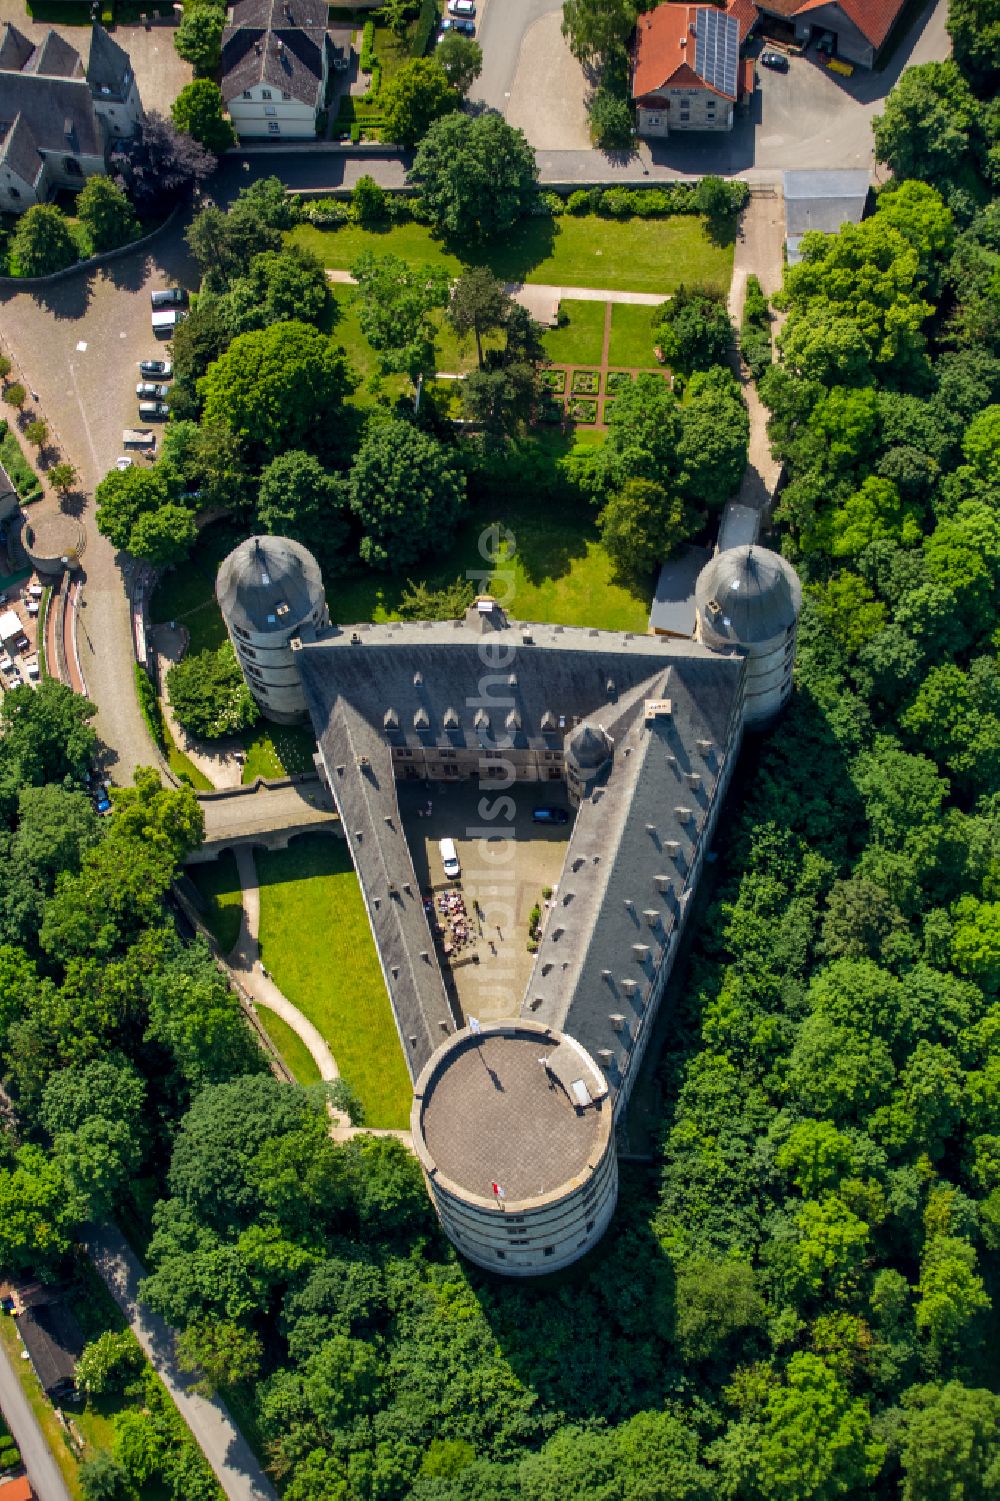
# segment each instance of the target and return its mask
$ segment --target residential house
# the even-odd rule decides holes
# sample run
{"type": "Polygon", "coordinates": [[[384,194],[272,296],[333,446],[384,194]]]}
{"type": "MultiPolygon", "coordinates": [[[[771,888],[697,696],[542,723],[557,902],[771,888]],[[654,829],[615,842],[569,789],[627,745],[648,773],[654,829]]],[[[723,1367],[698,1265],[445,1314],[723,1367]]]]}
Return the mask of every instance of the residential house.
{"type": "Polygon", "coordinates": [[[142,118],[142,106],[129,57],[98,24],[93,26],[87,68],[77,50],[52,30],[37,45],[8,21],[0,31],[0,211],[19,213],[50,198],[59,189],[78,190],[87,177],[104,172],[111,142],[134,134],[142,118]]]}
{"type": "Polygon", "coordinates": [[[709,5],[664,4],[638,18],[633,61],[632,95],[637,111],[637,131],[643,137],[661,137],[680,131],[731,131],[737,102],[753,89],[752,63],[740,57],[740,47],[757,15],[751,0],[733,0],[725,11],[709,5]]]}
{"type": "Polygon", "coordinates": [[[803,47],[827,34],[833,55],[859,66],[873,68],[905,8],[905,0],[756,0],[766,30],[785,35],[803,47]]]}
{"type": "Polygon", "coordinates": [[[324,0],[236,0],[223,36],[221,92],[234,127],[240,139],[259,137],[315,139],[319,113],[324,105],[333,49],[327,33],[328,7],[324,0]]]}

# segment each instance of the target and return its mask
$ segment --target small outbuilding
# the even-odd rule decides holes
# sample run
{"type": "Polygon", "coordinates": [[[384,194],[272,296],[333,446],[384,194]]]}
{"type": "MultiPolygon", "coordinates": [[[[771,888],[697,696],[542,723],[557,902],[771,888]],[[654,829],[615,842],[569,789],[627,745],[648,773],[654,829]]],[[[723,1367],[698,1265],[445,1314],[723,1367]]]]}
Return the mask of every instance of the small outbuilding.
{"type": "Polygon", "coordinates": [[[85,1343],[79,1324],[65,1301],[57,1300],[28,1308],[15,1319],[17,1327],[39,1381],[46,1395],[53,1401],[64,1400],[75,1393],[75,1369],[85,1343]]]}
{"type": "Polygon", "coordinates": [[[861,223],[867,209],[871,185],[870,172],[866,169],[844,169],[823,171],[799,170],[785,172],[783,186],[786,221],[786,247],[788,264],[797,264],[801,259],[801,242],[804,234],[812,230],[832,234],[838,232],[845,223],[861,223]]]}

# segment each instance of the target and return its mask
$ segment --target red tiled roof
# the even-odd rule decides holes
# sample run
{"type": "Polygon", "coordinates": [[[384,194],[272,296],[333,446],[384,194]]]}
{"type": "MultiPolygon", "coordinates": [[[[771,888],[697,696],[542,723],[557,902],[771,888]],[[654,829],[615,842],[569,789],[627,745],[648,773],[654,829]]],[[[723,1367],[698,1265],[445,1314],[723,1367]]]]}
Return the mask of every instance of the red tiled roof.
{"type": "MultiPolygon", "coordinates": [[[[699,12],[713,7],[665,3],[639,17],[637,22],[632,87],[633,97],[637,98],[652,94],[665,87],[677,87],[706,89],[725,97],[694,70],[695,43],[694,28],[699,12]]],[[[729,0],[724,12],[737,20],[741,45],[758,13],[753,0],[729,0]]]]}
{"type": "Polygon", "coordinates": [[[796,14],[802,14],[832,3],[841,10],[844,14],[876,49],[882,45],[903,7],[905,0],[805,0],[796,9],[796,14]]]}
{"type": "Polygon", "coordinates": [[[37,1501],[36,1494],[26,1476],[21,1476],[4,1482],[0,1480],[0,1501],[37,1501]]]}

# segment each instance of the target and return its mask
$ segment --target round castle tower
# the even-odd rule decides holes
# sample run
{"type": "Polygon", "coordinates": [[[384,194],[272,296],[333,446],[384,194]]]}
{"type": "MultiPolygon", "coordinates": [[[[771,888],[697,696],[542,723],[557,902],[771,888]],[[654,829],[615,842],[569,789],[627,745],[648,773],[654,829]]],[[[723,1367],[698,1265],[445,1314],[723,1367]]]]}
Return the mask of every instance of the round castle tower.
{"type": "Polygon", "coordinates": [[[746,545],[721,552],[711,559],[698,576],[695,588],[698,636],[707,647],[719,649],[740,648],[747,656],[744,722],[747,728],[764,728],[785,705],[791,692],[798,623],[802,601],[802,588],[796,572],[783,557],[758,545],[746,545]]]}
{"type": "Polygon", "coordinates": [[[282,725],[298,722],[306,713],[306,702],[293,655],[304,629],[318,630],[330,624],[319,566],[312,554],[296,541],[276,536],[254,536],[241,544],[223,560],[216,582],[216,595],[228,632],[251,693],[267,718],[282,725]]]}
{"type": "Polygon", "coordinates": [[[430,1058],[416,1081],[410,1131],[432,1200],[446,1234],[463,1255],[484,1268],[510,1276],[532,1276],[560,1269],[575,1261],[601,1238],[615,1209],[618,1180],[612,1106],[605,1077],[585,1049],[572,1038],[533,1021],[521,1020],[465,1028],[445,1041],[430,1058]]]}

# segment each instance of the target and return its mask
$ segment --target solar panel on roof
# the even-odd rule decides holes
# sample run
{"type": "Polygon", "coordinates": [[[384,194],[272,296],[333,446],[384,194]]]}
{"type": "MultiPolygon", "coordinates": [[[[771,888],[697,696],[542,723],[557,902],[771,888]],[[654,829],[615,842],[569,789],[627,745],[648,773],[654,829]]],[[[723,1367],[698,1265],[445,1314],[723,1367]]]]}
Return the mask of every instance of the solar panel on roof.
{"type": "Polygon", "coordinates": [[[695,70],[713,89],[731,98],[736,98],[739,43],[739,27],[735,18],[715,9],[703,8],[696,11],[695,70]]]}

